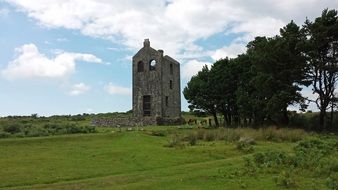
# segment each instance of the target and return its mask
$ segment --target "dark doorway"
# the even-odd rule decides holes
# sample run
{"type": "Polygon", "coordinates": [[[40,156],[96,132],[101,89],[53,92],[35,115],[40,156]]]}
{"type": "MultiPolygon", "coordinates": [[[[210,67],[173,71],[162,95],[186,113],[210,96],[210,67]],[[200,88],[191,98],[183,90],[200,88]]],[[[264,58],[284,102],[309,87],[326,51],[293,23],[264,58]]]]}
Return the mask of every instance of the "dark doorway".
{"type": "Polygon", "coordinates": [[[146,95],[144,96],[143,97],[143,116],[150,116],[151,114],[151,97],[150,95],[146,95]]]}

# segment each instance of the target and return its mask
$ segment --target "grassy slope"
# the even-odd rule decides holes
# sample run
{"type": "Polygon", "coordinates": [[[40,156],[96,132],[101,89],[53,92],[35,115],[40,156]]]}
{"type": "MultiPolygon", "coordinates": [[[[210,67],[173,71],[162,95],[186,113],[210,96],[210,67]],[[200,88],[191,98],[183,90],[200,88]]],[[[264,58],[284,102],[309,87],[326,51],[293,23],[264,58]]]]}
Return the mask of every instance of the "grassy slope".
{"type": "MultiPolygon", "coordinates": [[[[183,148],[168,148],[163,146],[167,143],[168,138],[148,135],[141,132],[117,132],[113,133],[106,133],[82,135],[75,135],[16,139],[6,139],[0,140],[0,188],[27,189],[155,189],[238,189],[245,186],[249,189],[280,189],[275,184],[270,173],[254,177],[231,178],[227,174],[236,170],[237,166],[242,165],[244,153],[237,150],[233,144],[226,144],[222,142],[199,142],[198,146],[187,146],[183,148]]],[[[293,143],[277,143],[259,142],[255,147],[255,151],[263,151],[267,149],[278,149],[291,150],[293,143]]],[[[299,189],[310,189],[313,185],[311,179],[303,179],[299,177],[299,189]]],[[[318,187],[324,184],[319,183],[318,187]]]]}

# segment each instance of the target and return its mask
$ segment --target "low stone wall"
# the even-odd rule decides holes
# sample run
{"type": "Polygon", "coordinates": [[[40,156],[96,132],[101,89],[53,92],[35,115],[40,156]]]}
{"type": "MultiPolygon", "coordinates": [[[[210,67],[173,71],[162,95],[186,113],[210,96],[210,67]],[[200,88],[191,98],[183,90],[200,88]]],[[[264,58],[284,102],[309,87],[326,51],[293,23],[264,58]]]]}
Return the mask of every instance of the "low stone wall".
{"type": "Polygon", "coordinates": [[[183,118],[163,118],[159,117],[153,118],[152,117],[146,118],[139,118],[132,117],[128,118],[97,118],[92,120],[91,123],[92,125],[97,126],[117,127],[129,127],[138,126],[157,125],[177,125],[184,124],[185,122],[183,118]]]}
{"type": "Polygon", "coordinates": [[[156,118],[156,124],[159,125],[181,125],[186,123],[184,119],[182,117],[180,118],[163,118],[160,117],[156,118]]]}

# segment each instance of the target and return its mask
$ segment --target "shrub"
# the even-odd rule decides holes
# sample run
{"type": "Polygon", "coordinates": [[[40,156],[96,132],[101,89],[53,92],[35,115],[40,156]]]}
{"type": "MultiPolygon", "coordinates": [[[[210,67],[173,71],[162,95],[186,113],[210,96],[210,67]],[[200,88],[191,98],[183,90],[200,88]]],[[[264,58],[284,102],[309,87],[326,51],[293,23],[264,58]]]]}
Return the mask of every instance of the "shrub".
{"type": "Polygon", "coordinates": [[[48,136],[50,133],[46,130],[42,128],[38,127],[35,127],[31,129],[30,130],[25,132],[25,136],[32,137],[44,136],[48,136]]]}
{"type": "Polygon", "coordinates": [[[197,144],[197,137],[196,133],[191,133],[187,136],[188,142],[191,146],[193,146],[197,144]]]}
{"type": "Polygon", "coordinates": [[[338,188],[338,175],[334,176],[329,176],[326,180],[326,185],[329,189],[333,190],[337,190],[338,188]]]}
{"type": "MultiPolygon", "coordinates": [[[[334,145],[317,139],[312,139],[310,140],[306,140],[299,143],[294,147],[295,155],[293,162],[294,166],[303,168],[320,170],[323,166],[321,166],[323,157],[326,157],[334,152],[334,145]]],[[[325,163],[325,166],[327,166],[327,163],[325,163]]]]}
{"type": "Polygon", "coordinates": [[[289,171],[283,171],[275,178],[274,178],[277,185],[279,185],[287,188],[296,187],[296,180],[294,175],[289,171]]]}
{"type": "Polygon", "coordinates": [[[0,131],[0,138],[6,138],[10,137],[10,133],[4,132],[5,131],[0,131]]]}
{"type": "Polygon", "coordinates": [[[3,128],[4,131],[8,133],[14,134],[16,133],[20,133],[21,131],[21,129],[23,126],[17,123],[13,123],[13,124],[8,125],[3,128]]]}
{"type": "Polygon", "coordinates": [[[74,124],[66,124],[64,127],[66,131],[67,134],[72,134],[84,132],[81,128],[82,127],[77,126],[74,124]]]}
{"type": "Polygon", "coordinates": [[[257,166],[262,167],[278,167],[286,164],[289,162],[289,158],[285,152],[281,151],[269,150],[271,151],[256,153],[253,155],[254,159],[254,163],[255,162],[257,166]]]}
{"type": "Polygon", "coordinates": [[[96,126],[85,126],[83,127],[86,134],[87,133],[93,133],[97,132],[96,128],[94,127],[96,126]]]}
{"type": "Polygon", "coordinates": [[[167,145],[166,143],[165,147],[182,147],[182,145],[180,137],[176,134],[175,134],[173,135],[172,135],[170,139],[169,138],[167,145]]]}
{"type": "Polygon", "coordinates": [[[237,147],[237,149],[242,151],[246,153],[250,153],[254,151],[254,149],[252,145],[255,144],[255,140],[253,138],[249,137],[241,137],[237,143],[236,149],[237,147]]]}
{"type": "Polygon", "coordinates": [[[59,134],[63,134],[66,132],[63,129],[63,127],[61,125],[53,123],[48,123],[44,125],[43,128],[44,129],[46,130],[48,134],[53,134],[51,135],[59,134]]]}
{"type": "Polygon", "coordinates": [[[307,153],[314,152],[314,151],[324,155],[326,155],[330,153],[334,147],[331,145],[318,139],[312,139],[308,140],[302,141],[296,145],[294,149],[296,152],[297,153],[302,152],[307,153]]]}
{"type": "Polygon", "coordinates": [[[254,151],[254,149],[252,145],[244,141],[241,141],[237,142],[237,144],[236,149],[237,147],[237,149],[242,151],[246,153],[250,153],[254,151]]]}
{"type": "Polygon", "coordinates": [[[251,137],[241,137],[238,142],[244,142],[251,145],[256,144],[255,139],[251,137]]]}

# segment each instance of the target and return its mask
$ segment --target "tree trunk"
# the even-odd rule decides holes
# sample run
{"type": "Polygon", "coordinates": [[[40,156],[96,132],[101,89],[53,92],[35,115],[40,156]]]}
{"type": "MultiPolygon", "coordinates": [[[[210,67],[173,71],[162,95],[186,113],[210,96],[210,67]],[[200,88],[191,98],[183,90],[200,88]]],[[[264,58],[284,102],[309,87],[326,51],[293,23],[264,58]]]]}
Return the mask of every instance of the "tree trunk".
{"type": "Polygon", "coordinates": [[[287,108],[284,108],[282,112],[281,124],[286,125],[290,124],[289,123],[289,120],[287,108]]]}
{"type": "Polygon", "coordinates": [[[231,118],[230,118],[228,113],[227,112],[223,112],[224,122],[224,127],[228,126],[229,127],[231,123],[231,118]]]}
{"type": "Polygon", "coordinates": [[[216,127],[219,127],[219,121],[218,123],[217,113],[214,112],[213,115],[215,122],[216,127]]]}
{"type": "Polygon", "coordinates": [[[332,102],[331,106],[330,121],[330,125],[328,131],[329,129],[329,131],[333,129],[333,124],[334,110],[334,105],[332,102]]]}
{"type": "Polygon", "coordinates": [[[320,111],[319,118],[319,129],[320,131],[324,131],[326,130],[325,121],[326,111],[325,109],[321,109],[320,111]]]}

